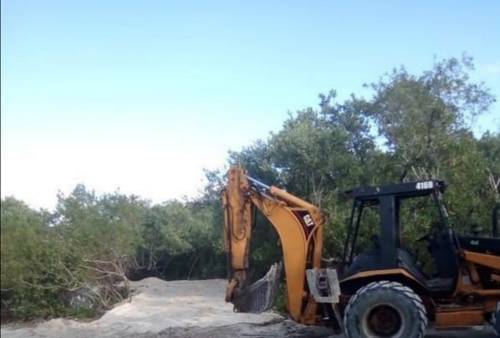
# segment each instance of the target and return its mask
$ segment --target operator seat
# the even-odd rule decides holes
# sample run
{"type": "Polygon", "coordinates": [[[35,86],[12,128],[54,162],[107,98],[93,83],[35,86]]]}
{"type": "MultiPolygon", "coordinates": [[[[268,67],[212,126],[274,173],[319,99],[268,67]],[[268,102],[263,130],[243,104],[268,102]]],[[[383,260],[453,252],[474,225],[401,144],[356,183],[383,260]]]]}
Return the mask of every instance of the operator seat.
{"type": "Polygon", "coordinates": [[[448,294],[454,291],[454,289],[459,272],[459,263],[458,248],[455,242],[455,233],[451,228],[447,228],[432,234],[429,242],[428,249],[433,259],[436,270],[436,272],[433,278],[426,281],[426,284],[431,293],[436,294],[448,294]]]}

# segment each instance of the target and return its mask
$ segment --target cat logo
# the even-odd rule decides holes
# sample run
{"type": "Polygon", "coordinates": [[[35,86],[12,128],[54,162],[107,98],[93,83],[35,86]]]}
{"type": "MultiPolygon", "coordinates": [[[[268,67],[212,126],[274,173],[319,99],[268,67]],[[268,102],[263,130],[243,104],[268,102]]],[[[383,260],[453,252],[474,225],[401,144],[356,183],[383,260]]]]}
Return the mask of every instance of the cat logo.
{"type": "Polygon", "coordinates": [[[307,227],[311,227],[314,226],[314,221],[313,221],[311,216],[308,214],[307,214],[303,216],[303,220],[307,227]]]}

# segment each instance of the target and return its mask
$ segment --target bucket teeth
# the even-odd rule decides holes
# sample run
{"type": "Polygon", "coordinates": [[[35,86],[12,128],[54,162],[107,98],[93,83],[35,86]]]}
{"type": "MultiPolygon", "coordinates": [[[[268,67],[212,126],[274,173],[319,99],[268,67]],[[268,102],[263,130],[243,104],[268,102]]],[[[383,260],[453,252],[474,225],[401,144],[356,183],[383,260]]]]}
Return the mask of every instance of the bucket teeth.
{"type": "Polygon", "coordinates": [[[274,304],[278,292],[282,268],[282,263],[274,263],[264,277],[258,280],[254,283],[238,293],[238,294],[233,300],[234,307],[236,311],[241,312],[259,313],[270,309],[274,304]]]}

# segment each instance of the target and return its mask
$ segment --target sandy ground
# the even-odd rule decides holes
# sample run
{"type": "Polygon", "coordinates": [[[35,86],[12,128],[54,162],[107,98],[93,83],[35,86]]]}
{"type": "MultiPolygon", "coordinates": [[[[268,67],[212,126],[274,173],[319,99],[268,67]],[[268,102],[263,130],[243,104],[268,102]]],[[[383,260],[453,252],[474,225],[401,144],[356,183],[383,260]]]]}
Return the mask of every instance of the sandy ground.
{"type": "MultiPolygon", "coordinates": [[[[1,328],[1,338],[47,337],[76,338],[92,337],[103,338],[134,337],[149,338],[172,337],[186,338],[191,337],[214,338],[247,337],[320,337],[341,338],[334,335],[328,329],[319,327],[306,327],[285,319],[277,313],[247,314],[233,312],[232,305],[224,302],[225,280],[187,281],[178,281],[166,282],[156,278],[148,278],[138,282],[131,282],[135,291],[130,300],[119,304],[97,320],[90,322],[81,322],[65,319],[55,319],[29,326],[25,325],[6,325],[1,328]]],[[[494,336],[489,328],[473,330],[439,333],[430,332],[426,338],[448,337],[465,338],[489,338],[494,336]]]]}

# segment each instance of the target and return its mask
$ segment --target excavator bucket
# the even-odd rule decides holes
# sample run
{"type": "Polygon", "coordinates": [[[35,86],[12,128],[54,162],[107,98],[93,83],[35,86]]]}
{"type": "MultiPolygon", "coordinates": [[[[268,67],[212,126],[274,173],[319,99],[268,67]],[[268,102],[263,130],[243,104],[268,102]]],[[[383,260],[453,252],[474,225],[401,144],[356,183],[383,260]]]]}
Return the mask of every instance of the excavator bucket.
{"type": "Polygon", "coordinates": [[[273,264],[265,276],[258,280],[254,283],[238,293],[232,300],[235,311],[242,312],[259,313],[268,310],[274,305],[279,289],[280,280],[282,269],[282,262],[273,264]]]}

